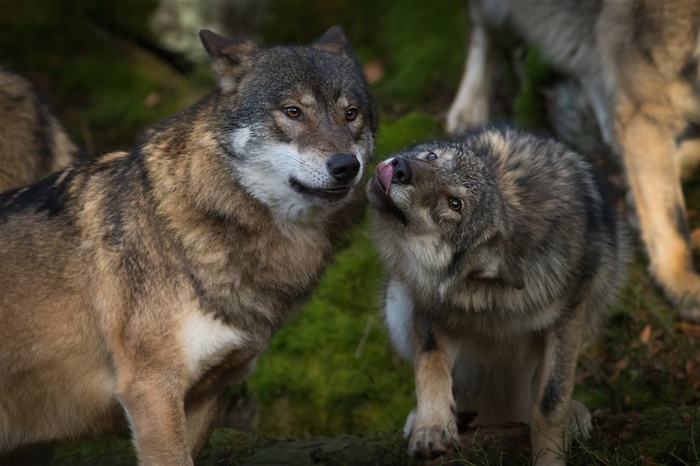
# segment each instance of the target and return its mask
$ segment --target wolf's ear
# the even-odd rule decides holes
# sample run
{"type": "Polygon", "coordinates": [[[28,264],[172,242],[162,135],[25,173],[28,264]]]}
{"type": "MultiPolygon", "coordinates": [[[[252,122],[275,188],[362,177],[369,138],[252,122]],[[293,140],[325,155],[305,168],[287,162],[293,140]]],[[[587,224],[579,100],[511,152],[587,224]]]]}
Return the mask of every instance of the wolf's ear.
{"type": "Polygon", "coordinates": [[[257,45],[253,42],[248,40],[241,41],[237,41],[223,37],[209,30],[201,30],[199,34],[205,49],[211,58],[213,69],[217,76],[221,88],[225,93],[234,90],[243,74],[250,62],[251,57],[257,53],[258,49],[257,45]]]}
{"type": "Polygon", "coordinates": [[[313,47],[332,53],[347,56],[352,56],[353,53],[349,43],[349,40],[345,31],[340,25],[335,25],[330,28],[317,40],[312,45],[313,47]]]}

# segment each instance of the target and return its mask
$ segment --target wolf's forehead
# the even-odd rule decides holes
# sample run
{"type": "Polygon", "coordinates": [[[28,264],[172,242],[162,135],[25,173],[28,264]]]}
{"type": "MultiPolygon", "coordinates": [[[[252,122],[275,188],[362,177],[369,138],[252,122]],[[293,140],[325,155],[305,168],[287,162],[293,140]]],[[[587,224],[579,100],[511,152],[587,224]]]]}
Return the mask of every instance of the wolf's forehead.
{"type": "Polygon", "coordinates": [[[299,100],[302,105],[308,106],[312,106],[316,104],[317,103],[317,99],[316,98],[313,94],[309,93],[302,93],[299,100]]]}

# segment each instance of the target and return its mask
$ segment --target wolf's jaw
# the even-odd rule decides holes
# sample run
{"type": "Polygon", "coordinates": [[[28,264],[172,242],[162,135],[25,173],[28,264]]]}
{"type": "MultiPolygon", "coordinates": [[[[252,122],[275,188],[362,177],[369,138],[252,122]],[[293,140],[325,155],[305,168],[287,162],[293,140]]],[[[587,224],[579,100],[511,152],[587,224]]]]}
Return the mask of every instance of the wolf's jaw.
{"type": "Polygon", "coordinates": [[[345,186],[334,188],[312,188],[302,183],[293,177],[290,177],[289,182],[291,187],[297,192],[305,196],[311,197],[316,200],[320,200],[326,203],[335,203],[341,201],[347,196],[351,189],[351,186],[345,186]]]}
{"type": "Polygon", "coordinates": [[[408,220],[403,211],[396,206],[382,182],[376,176],[370,180],[368,188],[369,199],[372,205],[382,214],[388,215],[398,220],[403,226],[407,225],[408,220]]]}

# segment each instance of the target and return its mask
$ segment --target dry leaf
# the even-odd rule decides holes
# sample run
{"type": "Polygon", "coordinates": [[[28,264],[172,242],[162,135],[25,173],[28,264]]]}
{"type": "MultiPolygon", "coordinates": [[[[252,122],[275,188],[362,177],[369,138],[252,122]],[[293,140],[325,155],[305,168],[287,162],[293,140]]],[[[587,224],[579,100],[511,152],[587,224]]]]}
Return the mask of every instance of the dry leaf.
{"type": "Polygon", "coordinates": [[[700,324],[695,324],[690,322],[682,321],[675,324],[674,328],[678,330],[686,336],[694,338],[700,338],[700,324]]]}
{"type": "Polygon", "coordinates": [[[642,344],[647,345],[649,344],[651,338],[652,332],[652,328],[650,324],[647,324],[642,331],[639,336],[639,340],[642,344]]]}

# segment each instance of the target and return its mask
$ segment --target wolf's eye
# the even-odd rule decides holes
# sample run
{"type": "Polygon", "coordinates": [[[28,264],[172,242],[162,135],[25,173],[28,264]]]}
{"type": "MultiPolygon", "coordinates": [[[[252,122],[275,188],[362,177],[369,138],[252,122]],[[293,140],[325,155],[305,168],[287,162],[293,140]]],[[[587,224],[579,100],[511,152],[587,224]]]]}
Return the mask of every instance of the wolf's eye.
{"type": "Polygon", "coordinates": [[[461,200],[457,198],[452,198],[452,197],[448,199],[449,207],[456,212],[460,212],[462,210],[463,204],[462,200],[461,200]]]}
{"type": "Polygon", "coordinates": [[[345,112],[345,117],[346,121],[352,122],[353,121],[357,118],[358,114],[358,109],[354,107],[349,107],[345,112]]]}
{"type": "Polygon", "coordinates": [[[286,116],[292,119],[296,119],[300,118],[302,112],[301,111],[298,107],[294,106],[284,107],[284,111],[286,115],[286,116]]]}
{"type": "Polygon", "coordinates": [[[439,157],[434,152],[430,152],[426,157],[426,160],[429,161],[433,161],[437,159],[439,157]]]}

